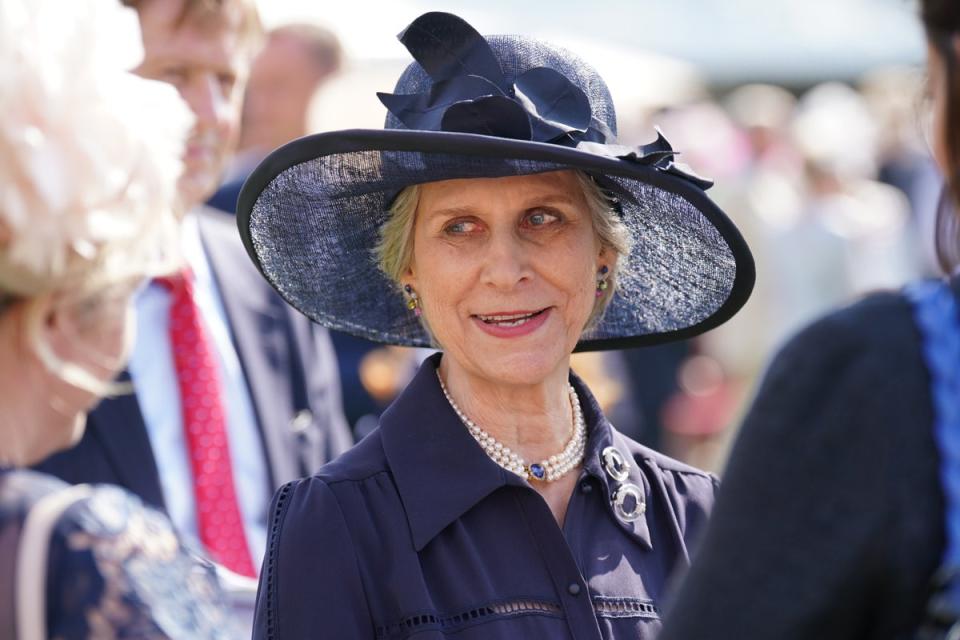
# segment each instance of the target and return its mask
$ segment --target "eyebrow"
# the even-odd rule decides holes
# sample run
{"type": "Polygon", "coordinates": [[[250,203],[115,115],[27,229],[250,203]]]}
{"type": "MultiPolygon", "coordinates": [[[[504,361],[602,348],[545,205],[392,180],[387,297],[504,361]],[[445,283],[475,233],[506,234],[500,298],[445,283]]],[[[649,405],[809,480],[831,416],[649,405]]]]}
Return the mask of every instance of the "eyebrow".
{"type": "MultiPolygon", "coordinates": [[[[552,194],[544,196],[539,196],[531,198],[522,206],[523,210],[554,204],[566,204],[570,205],[574,204],[574,200],[568,196],[560,194],[552,194]]],[[[454,206],[431,211],[426,215],[430,218],[441,216],[474,215],[477,211],[475,207],[467,206],[454,206]]]]}

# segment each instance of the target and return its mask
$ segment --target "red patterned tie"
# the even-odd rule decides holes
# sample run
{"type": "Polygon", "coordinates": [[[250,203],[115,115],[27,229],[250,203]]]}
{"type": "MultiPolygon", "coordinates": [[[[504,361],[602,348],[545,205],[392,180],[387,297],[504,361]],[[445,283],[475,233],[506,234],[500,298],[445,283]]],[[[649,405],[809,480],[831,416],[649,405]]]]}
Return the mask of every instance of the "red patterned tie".
{"type": "Polygon", "coordinates": [[[255,572],[246,538],[233,480],[224,408],[221,399],[217,359],[205,331],[194,299],[193,276],[188,270],[175,275],[156,280],[172,294],[170,314],[170,335],[181,400],[183,421],[193,477],[200,540],[213,557],[227,568],[242,575],[255,577],[255,572]]]}

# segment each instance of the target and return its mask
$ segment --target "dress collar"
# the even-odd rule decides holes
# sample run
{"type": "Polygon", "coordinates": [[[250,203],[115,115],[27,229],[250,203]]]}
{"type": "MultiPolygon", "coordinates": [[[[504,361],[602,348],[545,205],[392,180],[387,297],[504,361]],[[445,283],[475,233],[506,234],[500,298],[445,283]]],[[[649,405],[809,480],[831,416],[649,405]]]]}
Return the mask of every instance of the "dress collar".
{"type": "MultiPolygon", "coordinates": [[[[414,545],[419,552],[439,533],[487,496],[504,486],[531,488],[527,481],[503,469],[491,460],[469,433],[443,395],[436,373],[442,354],[438,353],[425,360],[411,382],[381,417],[380,426],[384,451],[405,509],[414,545]]],[[[633,483],[641,490],[645,502],[650,494],[649,482],[638,468],[623,436],[615,432],[602,413],[596,400],[579,378],[571,373],[571,381],[579,397],[588,433],[584,471],[600,482],[610,517],[632,537],[648,548],[652,546],[645,516],[629,522],[618,516],[613,504],[613,497],[619,485],[604,469],[601,453],[609,447],[616,447],[629,463],[629,477],[623,483],[633,483]]]]}

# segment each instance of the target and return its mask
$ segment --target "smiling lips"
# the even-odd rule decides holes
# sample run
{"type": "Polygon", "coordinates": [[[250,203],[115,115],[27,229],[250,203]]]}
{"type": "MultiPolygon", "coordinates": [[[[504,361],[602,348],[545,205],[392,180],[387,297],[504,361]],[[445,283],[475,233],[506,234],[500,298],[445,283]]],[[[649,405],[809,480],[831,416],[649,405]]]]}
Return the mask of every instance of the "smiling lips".
{"type": "Polygon", "coordinates": [[[545,322],[552,308],[545,308],[535,311],[527,311],[484,315],[478,314],[471,316],[482,331],[496,337],[515,337],[528,334],[540,327],[545,322]]]}

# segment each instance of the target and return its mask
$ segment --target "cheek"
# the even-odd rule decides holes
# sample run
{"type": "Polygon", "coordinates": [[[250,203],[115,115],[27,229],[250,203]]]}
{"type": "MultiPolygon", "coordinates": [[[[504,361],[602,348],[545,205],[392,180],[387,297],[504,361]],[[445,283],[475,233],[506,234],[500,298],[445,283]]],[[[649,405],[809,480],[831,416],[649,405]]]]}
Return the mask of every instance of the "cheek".
{"type": "Polygon", "coordinates": [[[431,246],[421,254],[417,249],[426,245],[417,237],[414,251],[413,286],[419,297],[424,318],[434,333],[441,331],[450,324],[463,291],[468,288],[467,281],[470,270],[462,257],[453,252],[446,251],[446,246],[431,246]]]}
{"type": "Polygon", "coordinates": [[[550,257],[542,266],[541,272],[546,280],[556,288],[565,293],[568,307],[566,313],[569,325],[581,328],[592,312],[596,301],[597,272],[595,256],[599,251],[590,240],[569,244],[559,253],[550,257]]]}

